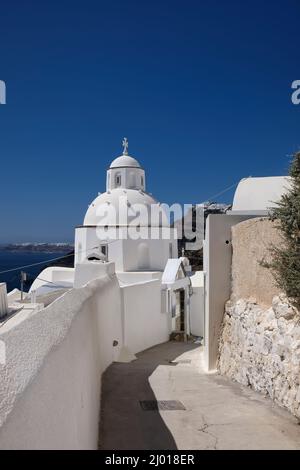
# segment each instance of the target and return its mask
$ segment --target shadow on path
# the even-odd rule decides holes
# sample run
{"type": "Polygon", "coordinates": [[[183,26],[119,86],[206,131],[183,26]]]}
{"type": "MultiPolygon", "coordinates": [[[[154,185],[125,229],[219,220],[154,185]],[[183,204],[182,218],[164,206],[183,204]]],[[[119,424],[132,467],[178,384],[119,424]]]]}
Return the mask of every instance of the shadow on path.
{"type": "MultiPolygon", "coordinates": [[[[113,363],[103,375],[102,380],[101,414],[100,425],[99,448],[106,450],[158,450],[162,449],[167,450],[178,449],[172,435],[162,419],[158,411],[143,411],[140,405],[140,401],[147,400],[155,400],[156,398],[149,383],[149,378],[158,366],[163,365],[176,368],[176,364],[169,363],[182,354],[199,346],[192,343],[169,342],[149,349],[137,355],[137,360],[129,364],[113,363]]],[[[166,401],[170,397],[164,397],[166,401]]]]}

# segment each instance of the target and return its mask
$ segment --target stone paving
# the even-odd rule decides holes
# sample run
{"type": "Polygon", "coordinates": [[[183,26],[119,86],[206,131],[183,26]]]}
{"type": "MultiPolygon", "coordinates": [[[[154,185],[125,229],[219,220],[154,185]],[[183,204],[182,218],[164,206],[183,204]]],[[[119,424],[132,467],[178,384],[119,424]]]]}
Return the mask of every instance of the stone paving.
{"type": "Polygon", "coordinates": [[[100,448],[110,450],[143,449],[147,450],[172,449],[300,449],[300,426],[298,420],[287,411],[273,403],[270,399],[215,373],[206,373],[202,367],[203,351],[198,345],[173,342],[168,342],[137,354],[137,360],[128,364],[114,363],[108,368],[103,377],[102,389],[100,433],[100,448]],[[139,402],[152,402],[160,399],[163,404],[149,409],[139,402]],[[185,409],[174,409],[174,401],[179,401],[185,409]]]}

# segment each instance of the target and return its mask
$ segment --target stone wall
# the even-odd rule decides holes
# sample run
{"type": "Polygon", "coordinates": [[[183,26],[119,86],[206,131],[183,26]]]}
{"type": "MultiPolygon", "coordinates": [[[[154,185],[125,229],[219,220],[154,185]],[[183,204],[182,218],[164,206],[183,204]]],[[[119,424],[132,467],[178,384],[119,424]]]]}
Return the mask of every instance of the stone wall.
{"type": "Polygon", "coordinates": [[[222,331],[219,346],[219,355],[218,366],[220,373],[269,396],[279,404],[284,406],[300,419],[300,313],[291,305],[286,297],[276,287],[270,270],[261,266],[260,260],[267,261],[270,255],[268,250],[271,244],[278,245],[281,241],[280,236],[273,223],[266,219],[256,218],[240,223],[232,228],[232,245],[233,249],[232,268],[232,293],[231,298],[226,304],[222,331]]]}
{"type": "Polygon", "coordinates": [[[249,300],[241,299],[235,302],[229,301],[226,305],[223,329],[220,344],[220,355],[218,365],[220,373],[269,396],[279,404],[284,406],[300,419],[300,316],[298,311],[289,303],[283,294],[274,297],[271,308],[265,308],[249,300]]]}
{"type": "Polygon", "coordinates": [[[270,270],[262,266],[262,261],[266,262],[270,260],[270,255],[269,248],[273,245],[278,246],[281,242],[280,234],[276,228],[275,223],[265,218],[253,218],[240,223],[232,227],[232,246],[233,250],[232,259],[232,299],[237,300],[241,298],[249,299],[254,298],[260,304],[270,306],[274,296],[280,293],[275,284],[272,274],[270,270]]]}

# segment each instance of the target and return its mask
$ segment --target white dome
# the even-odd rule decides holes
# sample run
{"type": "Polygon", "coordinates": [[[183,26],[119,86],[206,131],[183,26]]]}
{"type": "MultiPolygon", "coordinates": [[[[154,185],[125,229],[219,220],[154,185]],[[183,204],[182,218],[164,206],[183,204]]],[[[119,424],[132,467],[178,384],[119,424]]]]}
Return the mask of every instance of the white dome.
{"type": "Polygon", "coordinates": [[[157,226],[169,227],[168,218],[158,202],[151,196],[145,192],[132,189],[126,189],[118,188],[102,194],[95,199],[89,207],[84,220],[84,226],[126,226],[128,222],[133,225],[148,226],[159,227],[157,226]],[[148,210],[143,212],[139,215],[139,208],[134,205],[143,205],[148,210]],[[122,206],[125,211],[120,214],[120,207],[122,212],[122,206]],[[110,207],[113,208],[110,214],[110,207]],[[136,224],[133,222],[136,218],[136,224]]]}
{"type": "Polygon", "coordinates": [[[134,168],[141,168],[141,167],[138,161],[132,157],[128,155],[122,155],[113,160],[110,166],[110,168],[133,167],[134,168]]]}
{"type": "Polygon", "coordinates": [[[290,187],[291,183],[290,177],[282,176],[277,177],[251,177],[243,179],[239,182],[234,195],[232,211],[269,211],[271,207],[274,207],[274,204],[279,201],[282,195],[285,194],[290,187]]]}

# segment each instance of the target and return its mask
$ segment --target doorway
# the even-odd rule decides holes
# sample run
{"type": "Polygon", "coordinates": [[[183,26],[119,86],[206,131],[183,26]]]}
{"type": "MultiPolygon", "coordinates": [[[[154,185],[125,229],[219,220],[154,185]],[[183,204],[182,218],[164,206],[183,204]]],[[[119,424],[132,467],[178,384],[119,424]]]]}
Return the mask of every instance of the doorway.
{"type": "Polygon", "coordinates": [[[175,291],[176,299],[175,323],[175,331],[179,333],[185,333],[186,328],[185,321],[185,290],[183,289],[179,289],[175,291]]]}

